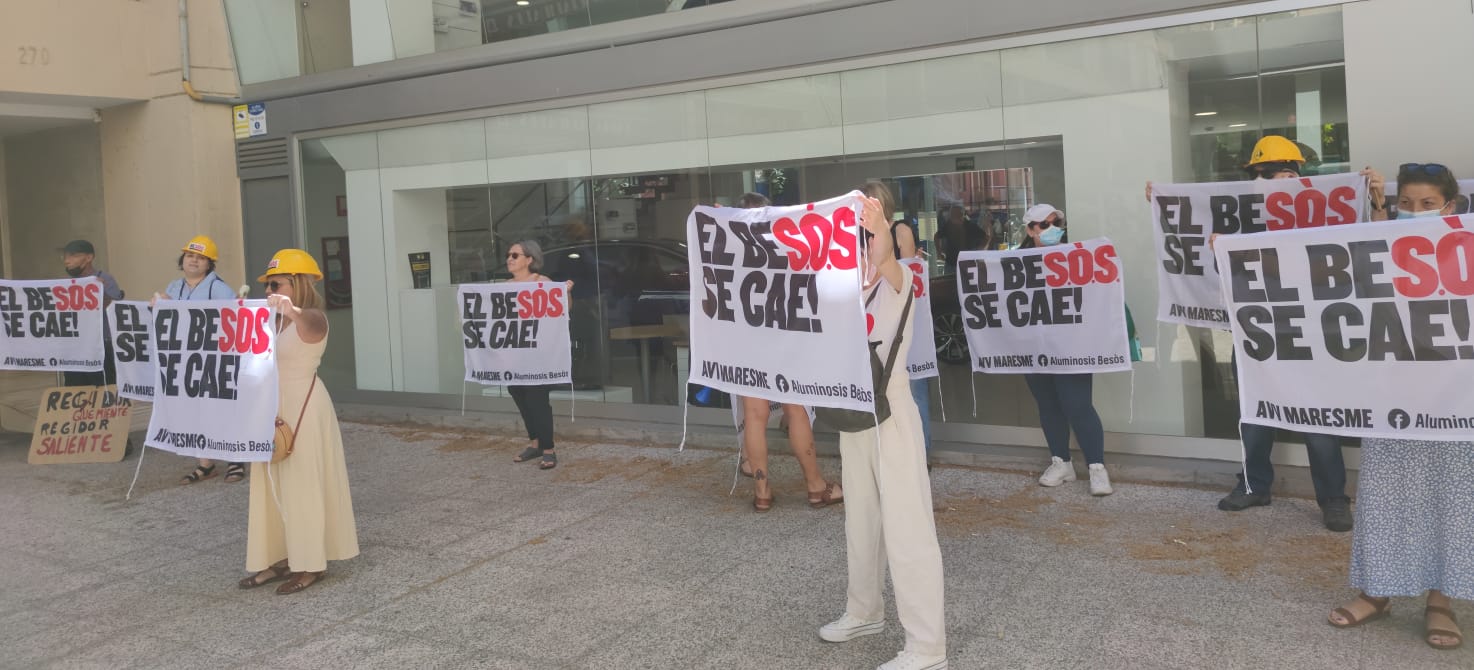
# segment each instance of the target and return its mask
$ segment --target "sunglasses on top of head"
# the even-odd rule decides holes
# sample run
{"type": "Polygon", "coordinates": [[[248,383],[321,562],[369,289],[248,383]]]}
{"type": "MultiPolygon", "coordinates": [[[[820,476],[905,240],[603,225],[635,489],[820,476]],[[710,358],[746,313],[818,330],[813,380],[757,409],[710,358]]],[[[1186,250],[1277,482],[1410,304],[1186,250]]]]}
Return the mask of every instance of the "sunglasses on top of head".
{"type": "Polygon", "coordinates": [[[1415,163],[1405,163],[1399,166],[1399,173],[1404,173],[1408,174],[1421,173],[1432,176],[1436,176],[1448,173],[1449,169],[1444,165],[1436,163],[1429,163],[1425,164],[1415,163]]]}

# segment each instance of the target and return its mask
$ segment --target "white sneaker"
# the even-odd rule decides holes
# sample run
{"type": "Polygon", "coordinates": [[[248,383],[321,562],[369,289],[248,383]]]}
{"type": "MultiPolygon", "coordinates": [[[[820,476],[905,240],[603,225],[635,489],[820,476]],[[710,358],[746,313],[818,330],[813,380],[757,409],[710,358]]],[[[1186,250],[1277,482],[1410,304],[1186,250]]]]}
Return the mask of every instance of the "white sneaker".
{"type": "Polygon", "coordinates": [[[880,666],[877,670],[946,670],[947,666],[946,656],[925,656],[903,650],[892,660],[880,666]]]}
{"type": "Polygon", "coordinates": [[[1112,494],[1113,491],[1107,471],[1102,463],[1088,465],[1090,481],[1090,491],[1093,496],[1104,496],[1112,494]]]}
{"type": "Polygon", "coordinates": [[[846,613],[837,620],[823,626],[819,630],[819,635],[823,640],[831,642],[846,642],[856,638],[881,632],[885,624],[884,620],[867,622],[846,613]]]}
{"type": "Polygon", "coordinates": [[[1048,487],[1056,487],[1067,481],[1076,481],[1077,477],[1071,462],[1065,461],[1057,457],[1052,457],[1052,463],[1039,478],[1040,485],[1048,487]]]}

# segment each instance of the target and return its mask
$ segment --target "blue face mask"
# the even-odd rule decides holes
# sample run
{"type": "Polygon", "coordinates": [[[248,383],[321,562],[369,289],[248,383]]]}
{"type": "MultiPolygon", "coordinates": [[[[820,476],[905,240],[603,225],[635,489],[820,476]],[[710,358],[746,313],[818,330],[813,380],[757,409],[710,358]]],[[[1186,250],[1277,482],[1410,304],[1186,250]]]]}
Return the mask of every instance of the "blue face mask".
{"type": "Polygon", "coordinates": [[[1397,217],[1399,219],[1409,219],[1426,217],[1439,216],[1442,212],[1442,208],[1417,212],[1399,210],[1397,217]]]}
{"type": "Polygon", "coordinates": [[[1060,243],[1065,231],[1060,226],[1053,226],[1040,232],[1039,239],[1042,246],[1050,246],[1060,243]]]}

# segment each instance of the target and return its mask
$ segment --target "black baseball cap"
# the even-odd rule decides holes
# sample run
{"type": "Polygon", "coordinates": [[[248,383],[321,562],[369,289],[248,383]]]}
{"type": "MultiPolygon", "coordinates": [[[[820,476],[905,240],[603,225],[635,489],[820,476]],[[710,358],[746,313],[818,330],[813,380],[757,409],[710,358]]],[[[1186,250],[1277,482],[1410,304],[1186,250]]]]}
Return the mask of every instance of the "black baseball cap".
{"type": "Polygon", "coordinates": [[[60,250],[65,254],[90,254],[95,255],[95,250],[93,245],[88,240],[71,240],[60,250]]]}

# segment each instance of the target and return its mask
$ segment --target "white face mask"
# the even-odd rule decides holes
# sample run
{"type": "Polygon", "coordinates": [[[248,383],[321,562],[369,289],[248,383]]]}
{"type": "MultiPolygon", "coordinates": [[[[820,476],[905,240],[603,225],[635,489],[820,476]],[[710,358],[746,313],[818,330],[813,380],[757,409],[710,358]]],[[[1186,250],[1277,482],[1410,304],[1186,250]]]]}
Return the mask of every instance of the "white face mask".
{"type": "Polygon", "coordinates": [[[1399,210],[1397,219],[1407,219],[1440,216],[1444,208],[1435,209],[1416,212],[1414,212],[1399,210]]]}

